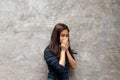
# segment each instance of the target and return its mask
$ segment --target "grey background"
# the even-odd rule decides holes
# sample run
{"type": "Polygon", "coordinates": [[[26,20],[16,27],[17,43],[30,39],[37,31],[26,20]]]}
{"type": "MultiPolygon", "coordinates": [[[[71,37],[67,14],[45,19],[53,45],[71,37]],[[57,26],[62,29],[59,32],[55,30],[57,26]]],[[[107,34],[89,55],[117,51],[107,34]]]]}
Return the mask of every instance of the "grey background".
{"type": "Polygon", "coordinates": [[[43,57],[43,51],[49,42],[52,30],[55,24],[60,22],[64,23],[68,25],[70,29],[70,36],[72,48],[79,54],[75,56],[77,63],[77,67],[75,70],[71,70],[70,75],[70,80],[120,80],[120,0],[0,0],[0,80],[46,80],[47,78],[47,72],[48,72],[46,64],[43,57]]]}

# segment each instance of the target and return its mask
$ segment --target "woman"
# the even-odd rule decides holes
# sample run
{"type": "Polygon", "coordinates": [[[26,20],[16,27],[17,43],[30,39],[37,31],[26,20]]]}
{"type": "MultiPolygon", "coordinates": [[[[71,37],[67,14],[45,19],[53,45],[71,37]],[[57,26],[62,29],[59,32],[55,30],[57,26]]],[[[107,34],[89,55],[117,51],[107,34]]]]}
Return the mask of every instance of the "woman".
{"type": "Polygon", "coordinates": [[[73,56],[74,52],[71,50],[69,36],[69,30],[67,26],[68,25],[66,25],[62,23],[57,23],[59,24],[56,24],[54,28],[52,33],[50,42],[49,44],[44,51],[44,57],[46,61],[48,68],[49,71],[48,76],[48,80],[69,80],[69,75],[68,77],[69,70],[69,66],[73,69],[77,68],[76,67],[76,62],[73,56]]]}

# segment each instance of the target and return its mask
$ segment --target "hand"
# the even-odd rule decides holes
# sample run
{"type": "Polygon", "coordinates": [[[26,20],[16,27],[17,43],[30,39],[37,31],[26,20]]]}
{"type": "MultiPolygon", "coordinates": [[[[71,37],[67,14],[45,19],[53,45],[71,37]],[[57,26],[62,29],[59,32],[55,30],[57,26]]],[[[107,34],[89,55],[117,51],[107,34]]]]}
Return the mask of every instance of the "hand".
{"type": "Polygon", "coordinates": [[[66,38],[65,40],[63,40],[60,46],[61,46],[61,50],[67,51],[69,46],[68,41],[66,38]]]}

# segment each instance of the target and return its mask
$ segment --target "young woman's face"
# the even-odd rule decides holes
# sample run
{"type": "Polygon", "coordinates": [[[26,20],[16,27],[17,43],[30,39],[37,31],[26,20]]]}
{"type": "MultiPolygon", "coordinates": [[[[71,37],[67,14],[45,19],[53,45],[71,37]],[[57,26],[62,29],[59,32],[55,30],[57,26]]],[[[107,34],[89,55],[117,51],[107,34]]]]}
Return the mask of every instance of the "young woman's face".
{"type": "Polygon", "coordinates": [[[63,30],[60,34],[60,42],[61,44],[63,40],[67,40],[68,42],[69,34],[69,33],[67,29],[63,30]]]}

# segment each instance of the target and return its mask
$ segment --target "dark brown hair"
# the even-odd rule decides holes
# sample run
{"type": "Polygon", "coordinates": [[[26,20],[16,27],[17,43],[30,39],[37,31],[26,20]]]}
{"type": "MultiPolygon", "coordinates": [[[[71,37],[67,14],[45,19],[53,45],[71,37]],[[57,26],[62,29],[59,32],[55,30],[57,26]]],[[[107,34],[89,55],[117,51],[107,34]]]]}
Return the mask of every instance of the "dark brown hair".
{"type": "MultiPolygon", "coordinates": [[[[60,48],[60,34],[63,30],[68,30],[69,33],[69,29],[68,26],[62,23],[59,23],[55,25],[54,29],[53,28],[52,35],[51,35],[51,39],[49,45],[47,47],[50,48],[51,51],[59,58],[60,57],[60,51],[61,51],[61,48],[60,48]]],[[[69,42],[69,48],[68,49],[73,58],[74,58],[73,55],[75,53],[71,50],[71,47],[70,47],[70,40],[68,39],[69,42]]],[[[68,35],[69,36],[69,35],[68,35]]],[[[69,38],[69,37],[68,38],[69,38]]]]}

